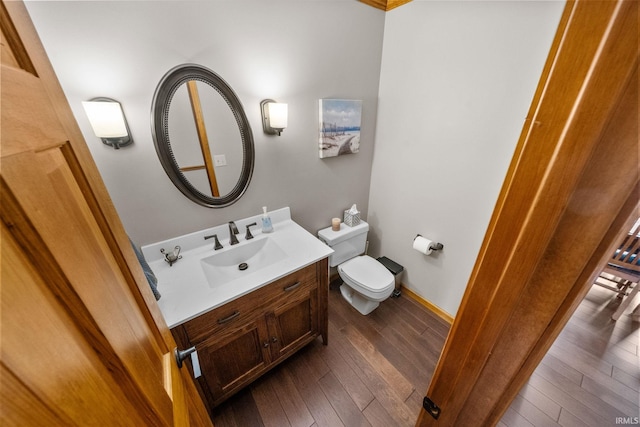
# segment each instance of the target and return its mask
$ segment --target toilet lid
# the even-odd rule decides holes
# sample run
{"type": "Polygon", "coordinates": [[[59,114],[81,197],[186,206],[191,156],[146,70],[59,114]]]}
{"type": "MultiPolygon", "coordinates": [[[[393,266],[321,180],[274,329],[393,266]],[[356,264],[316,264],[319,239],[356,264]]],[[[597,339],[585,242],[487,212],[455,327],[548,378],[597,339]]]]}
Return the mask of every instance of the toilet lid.
{"type": "Polygon", "coordinates": [[[341,271],[351,280],[363,288],[373,292],[380,292],[394,284],[395,279],[388,269],[375,259],[368,256],[364,255],[352,259],[340,265],[341,271]]]}

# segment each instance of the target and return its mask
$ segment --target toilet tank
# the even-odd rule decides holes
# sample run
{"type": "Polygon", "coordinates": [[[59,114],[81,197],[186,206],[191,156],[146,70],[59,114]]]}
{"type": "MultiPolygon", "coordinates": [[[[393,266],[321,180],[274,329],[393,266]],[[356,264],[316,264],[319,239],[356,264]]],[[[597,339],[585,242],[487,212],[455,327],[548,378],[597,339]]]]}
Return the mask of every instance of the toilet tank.
{"type": "Polygon", "coordinates": [[[318,231],[318,237],[326,244],[332,248],[334,252],[329,258],[330,267],[334,267],[349,259],[364,253],[366,244],[369,227],[366,222],[362,221],[357,226],[350,227],[341,222],[339,231],[333,231],[331,227],[326,228],[318,231]]]}

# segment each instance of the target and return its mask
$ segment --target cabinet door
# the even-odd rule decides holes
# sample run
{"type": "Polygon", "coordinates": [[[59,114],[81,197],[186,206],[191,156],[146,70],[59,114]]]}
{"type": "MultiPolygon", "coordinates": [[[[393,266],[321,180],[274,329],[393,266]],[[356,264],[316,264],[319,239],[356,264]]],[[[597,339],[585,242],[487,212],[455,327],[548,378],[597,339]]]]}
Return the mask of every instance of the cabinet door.
{"type": "Polygon", "coordinates": [[[215,337],[200,344],[196,344],[202,375],[199,380],[203,390],[212,407],[220,403],[232,393],[256,378],[267,368],[271,361],[269,347],[267,326],[263,316],[241,327],[230,329],[224,338],[215,337]]]}
{"type": "Polygon", "coordinates": [[[273,360],[283,357],[294,352],[317,337],[318,333],[318,308],[317,287],[313,287],[297,294],[295,298],[289,298],[285,304],[275,309],[267,314],[267,321],[269,328],[269,337],[271,353],[273,360]]]}

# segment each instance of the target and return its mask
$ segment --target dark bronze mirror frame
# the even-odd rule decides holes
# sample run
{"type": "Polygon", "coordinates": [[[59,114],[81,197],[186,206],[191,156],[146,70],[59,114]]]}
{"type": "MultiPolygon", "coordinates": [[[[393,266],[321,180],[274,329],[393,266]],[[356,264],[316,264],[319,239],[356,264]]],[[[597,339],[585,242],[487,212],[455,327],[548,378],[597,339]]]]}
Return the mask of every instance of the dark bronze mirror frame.
{"type": "Polygon", "coordinates": [[[206,207],[219,208],[231,205],[239,199],[247,189],[253,173],[255,152],[252,132],[241,102],[230,86],[218,75],[205,67],[195,64],[183,64],[173,68],[164,75],[157,87],[152,101],[151,116],[152,135],[157,154],[165,171],[175,186],[192,201],[206,207]],[[235,186],[228,194],[217,197],[212,197],[201,192],[192,185],[180,169],[171,147],[168,126],[168,119],[171,102],[176,91],[188,81],[198,81],[206,84],[214,89],[226,102],[234,116],[239,129],[242,141],[243,161],[240,176],[235,186]]]}

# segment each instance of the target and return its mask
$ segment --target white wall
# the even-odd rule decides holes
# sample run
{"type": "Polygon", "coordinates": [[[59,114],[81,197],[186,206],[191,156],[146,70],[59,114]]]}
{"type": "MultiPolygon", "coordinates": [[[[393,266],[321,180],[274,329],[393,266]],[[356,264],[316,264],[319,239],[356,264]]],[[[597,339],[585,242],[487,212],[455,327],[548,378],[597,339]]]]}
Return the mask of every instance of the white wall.
{"type": "Polygon", "coordinates": [[[450,314],[455,315],[471,272],[562,12],[565,2],[539,1],[415,1],[386,13],[375,147],[368,216],[372,229],[370,253],[387,256],[405,267],[403,282],[412,290],[450,314]],[[418,233],[444,244],[443,252],[427,257],[412,249],[412,240],[418,233]]]}
{"type": "Polygon", "coordinates": [[[145,244],[259,213],[263,204],[273,209],[290,205],[294,219],[311,232],[329,225],[331,219],[356,202],[365,214],[368,201],[384,22],[383,12],[352,0],[309,1],[291,0],[217,0],[208,1],[27,1],[27,7],[128,233],[138,244],[145,244]],[[150,131],[150,107],[156,85],[169,69],[181,63],[197,63],[212,69],[230,84],[244,105],[255,138],[256,160],[253,178],[245,195],[234,205],[221,209],[204,208],[190,201],[177,190],[166,176],[156,155],[150,131]],[[359,154],[321,160],[318,155],[318,102],[320,98],[363,99],[363,124],[361,145],[359,154]],[[116,151],[102,144],[92,133],[80,103],[96,96],[112,97],[122,103],[135,141],[134,145],[116,151]],[[289,126],[280,137],[267,136],[262,132],[259,103],[266,97],[289,103],[289,126]]]}
{"type": "Polygon", "coordinates": [[[446,1],[416,0],[386,13],[354,0],[187,0],[179,1],[27,1],[28,8],[127,231],[141,245],[258,213],[263,204],[273,209],[289,205],[296,220],[313,233],[355,202],[372,226],[370,255],[386,255],[405,267],[404,284],[451,315],[456,313],[565,3],[558,1],[446,1]],[[234,89],[245,107],[255,137],[256,164],[252,182],[240,202],[223,209],[202,208],[185,198],[168,180],[157,158],[151,138],[149,119],[151,99],[158,81],[172,66],[188,62],[201,63],[221,75],[234,89]],[[362,142],[359,154],[319,160],[317,150],[317,99],[336,97],[364,100],[362,142]],[[122,102],[136,143],[117,152],[101,144],[91,133],[80,103],[95,96],[109,96],[122,102]],[[289,103],[289,126],[279,138],[262,134],[258,103],[266,97],[289,103]],[[417,232],[444,243],[444,252],[427,258],[410,248],[417,232]]]}

